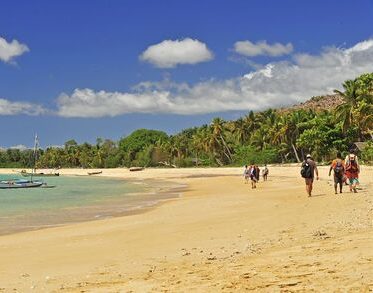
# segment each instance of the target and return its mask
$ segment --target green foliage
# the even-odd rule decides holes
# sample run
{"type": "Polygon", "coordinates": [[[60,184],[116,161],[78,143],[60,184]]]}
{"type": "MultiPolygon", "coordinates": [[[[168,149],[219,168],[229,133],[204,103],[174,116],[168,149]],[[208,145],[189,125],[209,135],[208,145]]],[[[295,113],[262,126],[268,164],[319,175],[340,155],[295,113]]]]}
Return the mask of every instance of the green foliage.
{"type": "Polygon", "coordinates": [[[373,141],[371,141],[367,143],[367,145],[361,153],[361,160],[365,163],[371,165],[373,165],[373,141]]]}
{"type": "Polygon", "coordinates": [[[143,150],[150,145],[154,145],[158,142],[163,142],[168,140],[168,136],[165,132],[154,130],[140,129],[135,131],[128,136],[124,138],[119,141],[119,145],[120,149],[124,150],[125,152],[136,153],[143,150]]]}
{"type": "Polygon", "coordinates": [[[179,158],[181,159],[176,159],[175,162],[174,162],[177,167],[191,167],[195,166],[195,165],[192,159],[190,158],[179,158]]]}
{"type": "Polygon", "coordinates": [[[276,163],[281,162],[281,159],[279,155],[277,150],[273,148],[264,149],[259,151],[252,146],[242,146],[237,148],[234,157],[234,164],[237,165],[241,165],[239,166],[255,163],[255,164],[259,164],[276,163]]]}
{"type": "Polygon", "coordinates": [[[316,160],[328,160],[326,159],[337,151],[335,150],[343,150],[346,145],[346,140],[344,139],[340,129],[340,125],[334,125],[332,118],[333,117],[324,112],[323,116],[316,117],[310,120],[306,123],[307,127],[305,129],[299,136],[297,140],[297,145],[303,149],[305,153],[313,153],[316,160]]]}

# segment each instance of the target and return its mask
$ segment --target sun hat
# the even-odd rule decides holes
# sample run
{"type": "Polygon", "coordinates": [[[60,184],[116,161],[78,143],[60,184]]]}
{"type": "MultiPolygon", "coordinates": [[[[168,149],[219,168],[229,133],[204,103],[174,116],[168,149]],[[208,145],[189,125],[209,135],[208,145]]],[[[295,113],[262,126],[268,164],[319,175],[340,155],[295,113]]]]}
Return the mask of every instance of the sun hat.
{"type": "Polygon", "coordinates": [[[307,154],[306,158],[311,158],[312,157],[311,154],[307,154]]]}

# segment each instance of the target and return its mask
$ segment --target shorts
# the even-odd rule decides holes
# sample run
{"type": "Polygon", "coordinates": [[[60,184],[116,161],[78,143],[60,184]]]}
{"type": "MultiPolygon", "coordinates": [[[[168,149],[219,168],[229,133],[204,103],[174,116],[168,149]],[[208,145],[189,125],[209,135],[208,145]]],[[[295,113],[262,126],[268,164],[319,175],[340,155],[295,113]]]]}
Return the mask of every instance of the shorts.
{"type": "Polygon", "coordinates": [[[342,186],[343,180],[343,176],[340,176],[334,175],[334,183],[337,184],[341,184],[342,186]]]}
{"type": "Polygon", "coordinates": [[[310,177],[312,178],[305,178],[305,181],[306,185],[309,185],[313,183],[314,179],[315,178],[310,177]]]}
{"type": "Polygon", "coordinates": [[[251,175],[250,177],[252,181],[257,182],[257,177],[256,179],[255,175],[251,175]]]}
{"type": "Polygon", "coordinates": [[[357,178],[349,178],[349,184],[351,185],[355,184],[355,185],[359,184],[359,179],[357,178]]]}

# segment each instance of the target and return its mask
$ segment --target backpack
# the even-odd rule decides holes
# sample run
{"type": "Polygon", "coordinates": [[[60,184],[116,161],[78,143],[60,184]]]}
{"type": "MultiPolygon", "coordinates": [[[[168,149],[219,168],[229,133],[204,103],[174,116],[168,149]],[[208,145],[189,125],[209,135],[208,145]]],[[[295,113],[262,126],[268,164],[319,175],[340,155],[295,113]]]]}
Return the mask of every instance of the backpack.
{"type": "Polygon", "coordinates": [[[305,160],[302,164],[301,170],[300,172],[302,177],[305,178],[312,178],[312,168],[310,163],[305,160]]]}
{"type": "Polygon", "coordinates": [[[334,171],[335,175],[340,176],[342,176],[343,167],[342,162],[341,160],[337,160],[336,163],[335,168],[334,166],[334,171]]]}
{"type": "Polygon", "coordinates": [[[354,173],[358,172],[358,168],[357,163],[355,157],[355,155],[350,155],[348,158],[348,160],[346,166],[346,170],[350,171],[350,172],[354,173]]]}

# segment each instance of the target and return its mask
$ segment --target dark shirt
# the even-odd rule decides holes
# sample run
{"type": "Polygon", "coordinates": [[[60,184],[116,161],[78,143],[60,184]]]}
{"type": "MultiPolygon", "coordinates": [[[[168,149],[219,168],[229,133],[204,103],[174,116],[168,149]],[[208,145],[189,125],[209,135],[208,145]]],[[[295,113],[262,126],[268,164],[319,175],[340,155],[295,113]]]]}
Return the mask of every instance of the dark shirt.
{"type": "Polygon", "coordinates": [[[315,175],[315,171],[317,174],[317,168],[316,164],[313,160],[308,158],[307,161],[307,162],[311,167],[311,173],[312,177],[311,178],[313,179],[315,175]]]}

